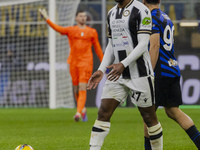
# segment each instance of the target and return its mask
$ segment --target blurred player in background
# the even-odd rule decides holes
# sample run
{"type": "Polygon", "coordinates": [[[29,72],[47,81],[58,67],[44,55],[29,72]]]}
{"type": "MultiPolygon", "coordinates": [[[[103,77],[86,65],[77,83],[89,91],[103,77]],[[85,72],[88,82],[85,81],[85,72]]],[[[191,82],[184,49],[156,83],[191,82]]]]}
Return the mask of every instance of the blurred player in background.
{"type": "Polygon", "coordinates": [[[148,8],[141,3],[135,0],[115,0],[118,4],[109,11],[107,19],[108,23],[108,34],[109,40],[103,60],[98,70],[91,77],[88,83],[88,89],[96,88],[107,68],[112,69],[107,76],[108,78],[103,89],[101,104],[98,113],[98,117],[92,129],[90,141],[90,150],[100,150],[103,144],[105,138],[108,134],[110,130],[110,119],[113,113],[120,103],[124,103],[129,93],[133,102],[136,104],[145,123],[147,124],[153,150],[163,150],[163,140],[161,124],[158,122],[155,110],[154,100],[153,71],[148,50],[148,44],[152,26],[151,23],[151,14],[148,8]]]}
{"type": "MultiPolygon", "coordinates": [[[[167,116],[175,121],[184,129],[191,139],[194,142],[198,149],[200,149],[200,133],[196,128],[191,118],[179,109],[179,105],[182,105],[182,100],[180,84],[180,70],[177,61],[174,55],[174,39],[173,35],[174,31],[174,26],[170,18],[163,12],[159,8],[160,0],[143,0],[144,4],[150,9],[152,16],[153,27],[152,28],[152,34],[150,38],[150,49],[149,51],[151,58],[152,65],[155,72],[155,87],[156,107],[160,106],[164,106],[167,116]]],[[[145,150],[151,150],[151,147],[148,136],[147,131],[145,133],[145,150]]]]}
{"type": "Polygon", "coordinates": [[[70,53],[68,58],[67,63],[69,63],[70,68],[70,72],[72,79],[74,95],[77,102],[77,111],[74,117],[74,121],[79,121],[82,116],[82,121],[87,121],[86,108],[85,108],[87,89],[86,90],[87,83],[92,73],[93,67],[93,56],[91,47],[94,46],[95,50],[96,53],[100,60],[101,62],[103,58],[103,53],[100,44],[99,44],[97,31],[93,28],[86,26],[86,21],[87,17],[86,12],[81,10],[76,12],[76,17],[77,25],[75,26],[64,27],[57,25],[50,20],[45,9],[40,9],[39,11],[48,24],[55,30],[63,35],[67,35],[69,40],[70,48],[70,53]]]}

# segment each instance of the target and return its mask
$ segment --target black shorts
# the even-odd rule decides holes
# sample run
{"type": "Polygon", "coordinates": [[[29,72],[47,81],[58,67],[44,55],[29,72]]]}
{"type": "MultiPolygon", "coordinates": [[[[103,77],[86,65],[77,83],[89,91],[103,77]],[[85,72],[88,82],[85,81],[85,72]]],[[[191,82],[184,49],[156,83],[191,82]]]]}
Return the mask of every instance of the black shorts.
{"type": "Polygon", "coordinates": [[[164,78],[155,78],[155,90],[156,106],[162,106],[177,107],[182,104],[182,97],[180,85],[180,77],[175,77],[173,78],[168,77],[164,78]]]}

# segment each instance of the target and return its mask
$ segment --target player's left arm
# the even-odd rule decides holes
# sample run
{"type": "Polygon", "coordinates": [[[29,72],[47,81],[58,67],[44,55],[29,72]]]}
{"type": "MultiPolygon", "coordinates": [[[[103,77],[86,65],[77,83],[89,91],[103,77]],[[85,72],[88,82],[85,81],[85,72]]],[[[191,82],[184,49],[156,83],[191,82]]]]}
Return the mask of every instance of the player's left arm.
{"type": "Polygon", "coordinates": [[[94,32],[92,41],[95,51],[95,52],[97,55],[100,61],[102,61],[103,57],[103,53],[98,39],[98,34],[96,30],[94,28],[94,32]]]}
{"type": "Polygon", "coordinates": [[[148,45],[151,31],[152,27],[152,20],[150,10],[147,8],[143,9],[141,9],[141,10],[138,14],[136,21],[137,23],[138,21],[138,33],[137,31],[138,44],[130,54],[122,61],[121,62],[124,66],[125,67],[126,67],[134,61],[136,61],[144,52],[148,50],[148,45]]]}
{"type": "Polygon", "coordinates": [[[136,60],[137,60],[146,50],[147,52],[149,39],[150,35],[148,34],[144,34],[144,33],[142,34],[138,34],[138,44],[135,48],[124,60],[119,63],[115,64],[113,64],[107,67],[108,68],[112,68],[112,70],[107,76],[108,80],[113,81],[114,81],[118,80],[124,69],[132,62],[136,60]]]}
{"type": "Polygon", "coordinates": [[[149,52],[151,60],[151,63],[154,70],[159,56],[160,41],[160,33],[154,33],[156,34],[152,34],[150,37],[150,47],[149,52]]]}
{"type": "Polygon", "coordinates": [[[152,67],[154,70],[159,56],[160,42],[160,24],[158,22],[158,18],[154,16],[156,15],[152,14],[152,33],[150,37],[150,47],[149,52],[151,60],[152,67]]]}
{"type": "Polygon", "coordinates": [[[122,61],[121,62],[124,66],[125,67],[126,67],[131,63],[134,61],[136,61],[144,52],[148,50],[148,46],[150,35],[148,34],[144,34],[145,33],[141,34],[138,34],[138,44],[130,54],[122,61]]]}

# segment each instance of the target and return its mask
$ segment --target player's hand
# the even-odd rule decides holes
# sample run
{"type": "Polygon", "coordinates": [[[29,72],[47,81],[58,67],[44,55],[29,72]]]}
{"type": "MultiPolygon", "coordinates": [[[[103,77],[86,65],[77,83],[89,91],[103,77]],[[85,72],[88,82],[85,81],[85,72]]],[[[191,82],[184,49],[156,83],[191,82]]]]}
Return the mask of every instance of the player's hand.
{"type": "Polygon", "coordinates": [[[42,17],[46,20],[50,19],[49,18],[49,17],[45,9],[41,9],[37,10],[39,11],[42,17]]]}
{"type": "Polygon", "coordinates": [[[113,64],[107,67],[108,68],[112,68],[112,69],[108,75],[107,76],[108,80],[113,81],[113,80],[116,81],[118,80],[124,70],[125,67],[124,66],[122,63],[116,63],[118,64],[113,64]]]}
{"type": "Polygon", "coordinates": [[[103,72],[99,70],[97,71],[93,74],[89,80],[88,84],[87,85],[87,89],[90,90],[93,88],[94,90],[96,88],[98,84],[101,80],[103,76],[103,72]]]}

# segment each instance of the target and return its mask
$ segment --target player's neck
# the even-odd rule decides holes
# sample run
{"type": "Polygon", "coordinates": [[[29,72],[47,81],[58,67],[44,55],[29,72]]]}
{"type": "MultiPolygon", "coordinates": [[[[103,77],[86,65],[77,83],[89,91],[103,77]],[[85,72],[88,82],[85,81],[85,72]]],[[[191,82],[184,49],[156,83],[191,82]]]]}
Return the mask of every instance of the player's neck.
{"type": "Polygon", "coordinates": [[[77,25],[80,29],[84,29],[86,26],[86,24],[82,24],[78,23],[77,25]]]}
{"type": "Polygon", "coordinates": [[[121,8],[125,7],[131,0],[125,0],[122,2],[118,2],[118,7],[121,8]]]}
{"type": "Polygon", "coordinates": [[[148,4],[150,5],[147,4],[147,6],[151,12],[153,9],[159,9],[159,4],[157,5],[152,5],[148,4]]]}

